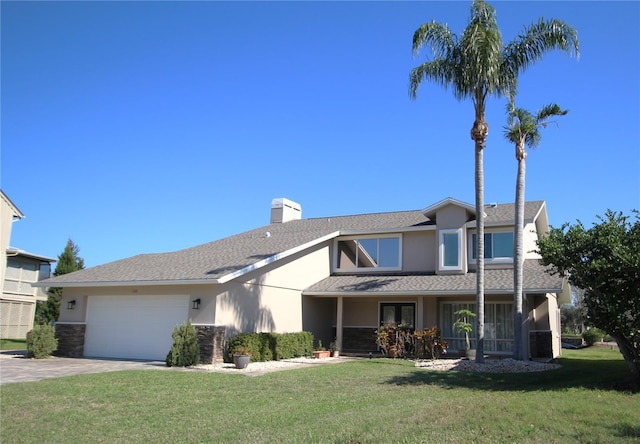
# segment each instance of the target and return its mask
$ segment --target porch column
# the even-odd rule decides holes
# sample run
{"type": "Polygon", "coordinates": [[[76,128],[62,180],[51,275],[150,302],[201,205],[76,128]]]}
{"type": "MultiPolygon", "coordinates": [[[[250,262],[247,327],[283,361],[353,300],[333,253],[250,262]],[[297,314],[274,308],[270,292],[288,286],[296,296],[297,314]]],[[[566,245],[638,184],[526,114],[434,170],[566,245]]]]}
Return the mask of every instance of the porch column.
{"type": "Polygon", "coordinates": [[[417,300],[417,304],[416,323],[415,328],[421,330],[425,329],[424,322],[424,298],[422,297],[418,297],[417,300]]]}
{"type": "Polygon", "coordinates": [[[337,350],[342,351],[343,333],[343,296],[337,296],[337,304],[336,327],[336,346],[337,350]]]}

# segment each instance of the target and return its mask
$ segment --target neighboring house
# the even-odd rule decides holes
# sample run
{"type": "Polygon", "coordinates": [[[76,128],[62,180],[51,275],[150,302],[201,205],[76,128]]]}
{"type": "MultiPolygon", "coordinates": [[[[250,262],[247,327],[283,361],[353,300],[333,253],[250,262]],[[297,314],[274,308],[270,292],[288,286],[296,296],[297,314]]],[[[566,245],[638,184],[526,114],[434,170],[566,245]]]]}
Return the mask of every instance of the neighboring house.
{"type": "MultiPolygon", "coordinates": [[[[171,332],[175,325],[191,319],[198,331],[204,361],[221,359],[224,338],[240,332],[284,332],[309,331],[326,344],[335,339],[340,349],[346,352],[376,351],[374,331],[383,322],[405,323],[420,329],[439,326],[452,351],[460,347],[464,338],[453,331],[454,312],[461,308],[475,309],[475,206],[449,197],[422,210],[302,219],[300,205],[283,198],[272,201],[271,224],[220,240],[171,253],[140,255],[49,279],[34,285],[63,287],[61,316],[56,328],[62,353],[71,356],[164,359],[171,345],[171,332]]],[[[549,230],[545,202],[539,201],[525,204],[524,339],[525,356],[553,358],[561,354],[559,304],[568,299],[568,287],[563,279],[547,275],[533,252],[536,238],[549,230]]],[[[510,355],[513,344],[513,204],[486,206],[485,351],[489,354],[510,355]]]]}
{"type": "Polygon", "coordinates": [[[23,214],[0,189],[0,231],[1,235],[0,246],[0,287],[2,291],[0,298],[0,338],[7,339],[24,339],[28,331],[32,329],[34,321],[36,301],[43,301],[48,298],[43,288],[34,288],[31,284],[50,277],[51,264],[55,259],[37,255],[21,250],[9,247],[12,222],[24,218],[23,214]]]}

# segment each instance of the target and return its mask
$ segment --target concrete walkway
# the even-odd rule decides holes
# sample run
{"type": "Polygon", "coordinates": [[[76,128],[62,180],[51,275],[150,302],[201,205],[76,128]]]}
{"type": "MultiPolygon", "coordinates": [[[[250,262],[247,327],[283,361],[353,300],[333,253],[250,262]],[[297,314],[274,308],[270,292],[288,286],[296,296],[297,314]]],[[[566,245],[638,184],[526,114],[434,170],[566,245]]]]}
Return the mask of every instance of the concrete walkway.
{"type": "Polygon", "coordinates": [[[44,379],[84,374],[99,373],[126,370],[181,370],[183,369],[170,368],[162,361],[133,361],[109,359],[66,358],[56,357],[37,360],[24,358],[25,351],[0,351],[0,385],[12,383],[35,381],[44,379]]]}

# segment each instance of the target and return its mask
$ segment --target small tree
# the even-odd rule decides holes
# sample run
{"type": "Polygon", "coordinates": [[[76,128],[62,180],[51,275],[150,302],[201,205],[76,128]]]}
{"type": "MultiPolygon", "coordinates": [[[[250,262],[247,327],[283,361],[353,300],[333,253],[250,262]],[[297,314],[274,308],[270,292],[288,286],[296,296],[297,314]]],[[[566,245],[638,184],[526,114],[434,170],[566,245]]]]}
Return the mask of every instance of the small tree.
{"type": "Polygon", "coordinates": [[[571,284],[584,290],[584,297],[583,301],[587,311],[587,320],[589,324],[602,330],[615,340],[637,383],[640,384],[640,285],[640,234],[639,211],[634,211],[637,220],[632,224],[628,217],[620,213],[608,210],[603,217],[598,216],[600,223],[594,223],[592,228],[586,229],[580,221],[575,225],[563,224],[561,228],[551,228],[549,234],[537,241],[542,264],[550,266],[549,273],[567,276],[571,284]]]}
{"type": "MultiPolygon", "coordinates": [[[[58,256],[58,260],[52,276],[58,276],[84,269],[84,259],[79,256],[79,247],[69,238],[62,253],[58,256]]],[[[48,288],[49,296],[46,301],[41,301],[37,303],[35,317],[38,324],[44,325],[57,320],[60,312],[60,299],[62,292],[62,288],[48,288]]]]}
{"type": "Polygon", "coordinates": [[[167,366],[185,367],[199,364],[200,360],[200,351],[197,338],[197,331],[190,321],[179,326],[176,326],[172,334],[173,340],[173,345],[166,358],[166,362],[167,366]]]}
{"type": "Polygon", "coordinates": [[[473,324],[471,322],[472,318],[476,317],[475,313],[467,309],[462,309],[453,313],[458,317],[453,325],[454,330],[458,333],[464,333],[465,337],[466,345],[466,350],[470,350],[470,342],[469,335],[472,331],[473,324]]]}

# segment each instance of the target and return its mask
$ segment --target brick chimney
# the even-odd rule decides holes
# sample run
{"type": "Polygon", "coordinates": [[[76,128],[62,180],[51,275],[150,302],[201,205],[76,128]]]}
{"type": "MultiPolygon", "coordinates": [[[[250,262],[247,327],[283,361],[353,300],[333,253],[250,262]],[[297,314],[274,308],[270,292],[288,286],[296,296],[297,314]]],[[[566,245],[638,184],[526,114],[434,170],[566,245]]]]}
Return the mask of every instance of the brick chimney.
{"type": "Polygon", "coordinates": [[[301,205],[285,198],[277,198],[272,200],[271,207],[271,216],[270,223],[282,223],[294,220],[301,220],[301,205]]]}

